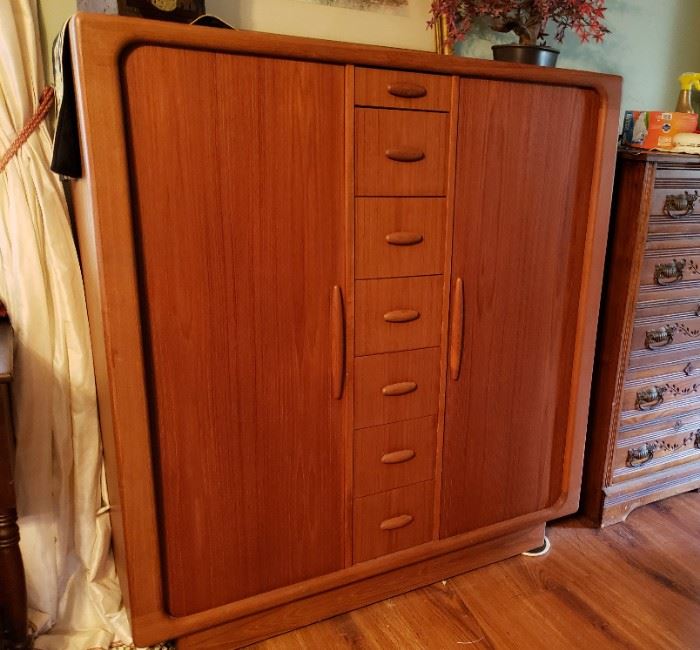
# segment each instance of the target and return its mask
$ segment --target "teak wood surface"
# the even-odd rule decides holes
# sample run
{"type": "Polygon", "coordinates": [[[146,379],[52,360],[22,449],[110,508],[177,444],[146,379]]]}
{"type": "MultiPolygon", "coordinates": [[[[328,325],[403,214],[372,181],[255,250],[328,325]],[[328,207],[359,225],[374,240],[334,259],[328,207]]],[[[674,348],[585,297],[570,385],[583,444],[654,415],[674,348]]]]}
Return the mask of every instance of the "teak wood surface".
{"type": "Polygon", "coordinates": [[[456,353],[461,356],[459,377],[448,382],[444,447],[441,537],[447,537],[528,512],[547,508],[567,495],[571,483],[561,474],[575,438],[563,435],[568,428],[575,363],[580,290],[586,243],[587,215],[594,153],[587,129],[597,102],[592,91],[481,80],[462,80],[460,94],[462,127],[472,137],[462,139],[458,149],[457,176],[463,180],[456,186],[452,282],[464,279],[464,321],[454,319],[451,336],[465,340],[456,353]],[[519,128],[514,116],[546,115],[548,120],[534,129],[519,128]],[[479,101],[483,110],[468,110],[479,101]]]}
{"type": "Polygon", "coordinates": [[[169,611],[179,617],[343,568],[342,479],[343,401],[331,397],[330,300],[332,286],[344,286],[344,236],[342,220],[328,217],[342,212],[344,72],[342,66],[248,57],[231,58],[213,53],[142,46],[130,51],[123,65],[127,122],[130,132],[137,266],[142,288],[146,370],[159,479],[169,611]],[[177,133],[167,149],[153,133],[177,133]],[[193,114],[205,121],[209,137],[204,138],[193,114]],[[202,170],[197,182],[190,181],[193,170],[202,170]]]}
{"type": "MultiPolygon", "coordinates": [[[[612,174],[620,87],[619,78],[582,72],[521,66],[378,48],[91,15],[78,15],[71,23],[84,178],[75,183],[78,229],[90,319],[114,531],[115,555],[136,641],[143,645],[213,628],[212,634],[248,642],[517,553],[541,540],[544,521],[576,508],[612,174]],[[586,170],[575,173],[575,187],[586,185],[581,202],[578,246],[567,252],[562,267],[579,280],[566,307],[571,366],[567,393],[557,402],[566,426],[554,445],[564,466],[550,469],[552,499],[537,510],[351,566],[352,428],[438,414],[435,515],[439,518],[447,338],[448,283],[444,284],[440,347],[354,358],[355,197],[373,186],[354,187],[355,180],[377,182],[355,166],[354,148],[361,139],[353,119],[364,111],[397,112],[397,108],[355,108],[355,71],[361,67],[397,69],[402,84],[409,73],[451,75],[450,114],[416,110],[426,118],[444,118],[437,151],[446,173],[421,190],[446,196],[445,278],[450,277],[452,220],[463,179],[456,174],[454,150],[461,129],[457,114],[465,84],[515,81],[529,98],[528,83],[554,96],[582,98],[573,113],[587,115],[586,170]],[[257,463],[235,460],[232,472],[224,476],[227,454],[238,445],[270,445],[263,455],[288,486],[295,468],[304,481],[331,489],[322,495],[284,495],[281,486],[259,485],[262,499],[270,498],[271,511],[250,513],[272,525],[268,513],[280,512],[282,525],[301,515],[310,537],[324,535],[322,521],[338,528],[307,557],[287,548],[291,565],[286,568],[249,534],[256,524],[219,502],[210,511],[190,492],[190,519],[170,520],[196,541],[217,516],[213,553],[237,554],[222,543],[229,527],[241,526],[241,536],[260,550],[246,586],[230,576],[207,576],[213,565],[197,565],[202,579],[191,597],[169,589],[200,559],[202,547],[181,544],[182,558],[168,565],[174,547],[163,536],[168,501],[176,509],[172,484],[162,484],[163,473],[188,460],[219,475],[212,479],[200,476],[198,489],[211,496],[218,488],[235,497],[256,483],[243,483],[257,463]],[[255,356],[256,376],[271,382],[272,399],[283,401],[297,389],[306,390],[316,411],[309,421],[318,458],[331,464],[307,466],[302,450],[286,449],[282,438],[259,442],[240,426],[241,439],[226,439],[219,455],[205,445],[183,445],[187,422],[167,423],[181,433],[170,438],[157,424],[161,413],[149,390],[179,409],[202,390],[192,378],[199,377],[209,390],[225,392],[213,369],[235,361],[237,354],[255,356]],[[222,350],[221,346],[240,296],[235,291],[209,303],[197,294],[198,280],[216,288],[220,278],[206,276],[195,259],[190,280],[176,267],[150,268],[143,249],[181,251],[192,257],[204,234],[223,277],[235,278],[233,229],[240,226],[221,219],[206,221],[188,193],[212,189],[212,196],[199,196],[207,207],[224,197],[236,205],[235,166],[243,164],[264,184],[268,173],[280,184],[265,189],[279,202],[295,183],[297,205],[285,205],[290,214],[262,215],[267,198],[251,191],[246,208],[263,221],[248,224],[256,235],[250,250],[240,250],[242,279],[253,270],[253,256],[266,262],[254,267],[265,279],[257,291],[273,293],[251,303],[243,333],[261,327],[261,341],[244,350],[222,350]],[[226,147],[226,140],[195,139],[193,121],[183,125],[161,111],[166,140],[144,131],[137,144],[133,138],[139,119],[127,120],[127,103],[148,110],[151,92],[173,101],[170,109],[223,119],[240,109],[248,137],[209,168],[208,147],[226,147]],[[300,98],[294,75],[286,84],[267,74],[252,96],[231,94],[231,103],[186,96],[219,74],[224,87],[233,60],[244,62],[249,55],[268,71],[320,68],[299,81],[310,94],[300,98]],[[315,115],[314,126],[329,131],[328,152],[316,146],[301,152],[245,119],[259,109],[288,126],[283,139],[309,128],[309,115],[262,101],[275,92],[301,105],[334,103],[335,116],[315,115]],[[193,301],[185,321],[196,335],[186,342],[173,336],[169,354],[158,353],[149,340],[156,319],[165,332],[185,326],[148,313],[147,291],[163,286],[167,274],[184,282],[170,297],[176,307],[188,292],[193,301]],[[366,397],[357,364],[384,356],[363,375],[373,383],[415,381],[427,373],[430,398],[411,414],[366,397]],[[162,241],[147,233],[137,211],[143,190],[129,158],[132,145],[145,152],[140,173],[155,186],[163,177],[172,179],[172,197],[158,197],[165,209],[154,217],[163,223],[162,241]],[[216,60],[216,71],[181,71],[162,79],[141,69],[135,88],[125,83],[124,66],[149,51],[167,67],[177,60],[216,60]],[[310,279],[309,296],[298,296],[293,274],[310,271],[292,256],[296,234],[305,236],[298,246],[325,249],[307,258],[322,266],[310,279]],[[294,386],[276,381],[295,377],[289,366],[296,346],[313,337],[314,368],[294,386]],[[282,311],[295,316],[298,328],[266,340],[274,325],[265,319],[282,311]],[[346,322],[327,341],[336,286],[341,289],[346,322]],[[338,396],[337,334],[345,331],[344,385],[338,396]],[[213,309],[220,321],[212,331],[195,320],[199,308],[213,309]],[[320,188],[318,165],[327,158],[338,177],[320,188]],[[166,208],[203,226],[196,235],[171,220],[166,208]],[[307,237],[295,214],[318,220],[318,238],[307,237]],[[256,579],[272,590],[240,598],[228,590],[248,590],[256,579]],[[303,508],[333,501],[338,504],[314,519],[303,508]],[[158,374],[159,364],[176,368],[183,384],[158,374]],[[330,197],[333,207],[322,224],[318,200],[330,197]],[[332,97],[313,100],[321,76],[332,97]],[[406,367],[389,361],[395,353],[416,359],[406,367]],[[322,442],[321,422],[334,422],[333,435],[322,442]],[[271,270],[288,260],[287,277],[272,277],[271,270]],[[276,261],[273,240],[288,237],[276,261]],[[213,597],[202,587],[210,578],[218,587],[213,597]],[[293,169],[279,170],[273,159],[278,155],[293,169]],[[166,163],[166,169],[148,169],[148,160],[166,163]],[[322,310],[301,315],[306,301],[322,310]],[[309,577],[274,589],[273,584],[309,577]],[[177,96],[168,94],[168,88],[183,88],[177,96]],[[332,565],[340,570],[318,574],[332,565]],[[186,133],[170,132],[168,124],[186,133]]],[[[235,394],[227,403],[214,402],[194,434],[204,443],[211,426],[236,414],[235,394]]],[[[243,388],[260,403],[255,415],[260,423],[273,421],[255,384],[243,388]]],[[[378,191],[411,193],[401,181],[378,191]]],[[[499,187],[503,210],[513,194],[499,187]]],[[[385,148],[415,147],[415,143],[389,142],[385,148]]],[[[390,165],[420,165],[431,157],[414,162],[389,161],[390,165]]],[[[182,647],[203,647],[193,635],[182,647]]],[[[413,393],[381,400],[410,400],[413,393]]],[[[215,122],[202,121],[201,129],[216,128],[215,122]]],[[[195,485],[193,468],[188,468],[190,485],[195,485]]],[[[168,314],[165,295],[158,298],[168,314]]]]}

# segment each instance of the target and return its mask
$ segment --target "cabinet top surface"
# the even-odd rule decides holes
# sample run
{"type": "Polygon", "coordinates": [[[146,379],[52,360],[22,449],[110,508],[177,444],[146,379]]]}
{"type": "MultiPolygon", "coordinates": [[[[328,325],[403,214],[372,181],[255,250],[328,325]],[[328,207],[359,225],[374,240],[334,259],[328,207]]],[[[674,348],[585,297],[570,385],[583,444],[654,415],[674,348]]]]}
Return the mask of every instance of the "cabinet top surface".
{"type": "Polygon", "coordinates": [[[685,166],[700,166],[700,155],[694,154],[689,154],[675,153],[659,151],[645,150],[621,146],[618,150],[618,155],[621,160],[649,163],[674,164],[681,164],[685,166]]]}
{"type": "Polygon", "coordinates": [[[622,78],[618,76],[584,71],[508,63],[408,50],[254,32],[178,24],[162,21],[106,15],[94,13],[77,13],[71,20],[71,36],[79,52],[78,59],[83,62],[96,56],[106,56],[116,62],[122,53],[130,47],[147,44],[203,49],[214,51],[248,53],[333,63],[352,64],[447,74],[572,86],[593,89],[613,102],[618,103],[622,78]]]}

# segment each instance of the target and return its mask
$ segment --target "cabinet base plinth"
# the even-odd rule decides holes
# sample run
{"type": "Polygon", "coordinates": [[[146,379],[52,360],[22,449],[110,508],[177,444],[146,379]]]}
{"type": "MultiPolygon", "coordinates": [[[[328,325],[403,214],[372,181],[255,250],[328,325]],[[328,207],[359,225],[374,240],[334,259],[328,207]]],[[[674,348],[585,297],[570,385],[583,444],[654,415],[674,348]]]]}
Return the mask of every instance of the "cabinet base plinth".
{"type": "Polygon", "coordinates": [[[692,490],[700,487],[700,462],[694,462],[686,465],[674,467],[668,470],[646,476],[639,479],[616,484],[604,489],[600,515],[600,523],[601,527],[623,522],[632,511],[641,506],[692,490]]]}
{"type": "Polygon", "coordinates": [[[254,614],[196,633],[181,637],[177,643],[177,650],[229,650],[237,648],[403,593],[515,555],[541,544],[544,533],[544,522],[522,530],[417,563],[395,569],[382,574],[254,614]]]}

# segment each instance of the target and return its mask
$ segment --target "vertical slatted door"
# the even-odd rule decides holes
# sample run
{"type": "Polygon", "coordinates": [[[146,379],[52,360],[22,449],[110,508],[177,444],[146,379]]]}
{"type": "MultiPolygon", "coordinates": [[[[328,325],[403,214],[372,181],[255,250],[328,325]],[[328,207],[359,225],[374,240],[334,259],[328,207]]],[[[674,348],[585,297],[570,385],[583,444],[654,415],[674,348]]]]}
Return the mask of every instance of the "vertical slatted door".
{"type": "Polygon", "coordinates": [[[125,58],[123,73],[130,144],[136,239],[153,443],[156,458],[160,529],[168,611],[179,617],[342,568],[343,558],[343,412],[346,400],[332,398],[332,296],[335,285],[343,289],[345,247],[343,205],[344,70],[339,66],[140,45],[125,58]]]}
{"type": "Polygon", "coordinates": [[[462,79],[460,92],[460,130],[458,142],[452,277],[452,306],[449,373],[447,384],[441,524],[443,538],[544,509],[560,498],[568,460],[565,456],[575,355],[579,295],[583,272],[593,163],[597,101],[594,92],[573,88],[495,81],[462,79]]]}

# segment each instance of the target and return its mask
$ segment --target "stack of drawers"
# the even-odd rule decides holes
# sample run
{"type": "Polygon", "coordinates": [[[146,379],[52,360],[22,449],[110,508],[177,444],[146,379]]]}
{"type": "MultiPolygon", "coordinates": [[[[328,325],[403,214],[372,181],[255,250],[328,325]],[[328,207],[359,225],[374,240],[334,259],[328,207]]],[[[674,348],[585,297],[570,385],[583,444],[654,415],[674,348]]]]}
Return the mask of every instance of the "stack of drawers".
{"type": "Polygon", "coordinates": [[[451,79],[444,76],[356,68],[354,123],[355,144],[354,383],[353,486],[353,562],[359,562],[432,540],[434,484],[441,363],[441,347],[445,277],[446,206],[451,79]]]}
{"type": "MultiPolygon", "coordinates": [[[[606,467],[594,468],[603,478],[602,522],[611,523],[623,519],[635,506],[700,485],[700,198],[700,159],[650,153],[639,158],[622,158],[618,176],[617,210],[608,276],[607,325],[600,352],[601,369],[594,399],[598,412],[592,433],[594,446],[607,445],[606,467]],[[606,373],[617,375],[617,392],[606,373]],[[624,316],[619,309],[624,302],[627,306],[624,316]],[[614,318],[621,320],[615,331],[614,318]],[[617,371],[611,366],[617,360],[617,371]]],[[[602,458],[601,450],[592,456],[602,458]]]]}

